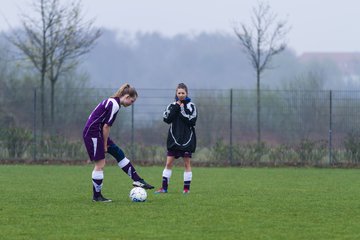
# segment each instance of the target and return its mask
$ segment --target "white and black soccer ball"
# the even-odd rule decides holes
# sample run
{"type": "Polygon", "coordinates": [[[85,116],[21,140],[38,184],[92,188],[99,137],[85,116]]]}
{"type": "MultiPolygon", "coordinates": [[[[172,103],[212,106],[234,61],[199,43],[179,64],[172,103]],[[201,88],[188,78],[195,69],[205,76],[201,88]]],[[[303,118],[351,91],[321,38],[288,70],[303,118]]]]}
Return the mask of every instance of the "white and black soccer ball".
{"type": "Polygon", "coordinates": [[[142,202],[146,201],[147,197],[147,193],[146,190],[140,187],[135,187],[131,189],[129,196],[131,200],[131,201],[136,202],[142,202]]]}

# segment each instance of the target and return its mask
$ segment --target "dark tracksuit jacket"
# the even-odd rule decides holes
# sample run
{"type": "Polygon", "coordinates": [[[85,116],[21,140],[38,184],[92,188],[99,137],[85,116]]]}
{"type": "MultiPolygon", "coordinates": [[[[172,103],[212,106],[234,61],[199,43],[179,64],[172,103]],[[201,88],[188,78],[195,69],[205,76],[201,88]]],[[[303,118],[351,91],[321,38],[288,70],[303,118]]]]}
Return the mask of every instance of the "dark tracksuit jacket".
{"type": "Polygon", "coordinates": [[[187,98],[183,100],[184,106],[180,107],[180,105],[175,102],[168,105],[163,115],[163,120],[170,125],[168,132],[167,143],[167,150],[174,151],[195,152],[196,146],[196,139],[195,126],[197,118],[197,110],[195,104],[191,102],[191,98],[187,98]]]}

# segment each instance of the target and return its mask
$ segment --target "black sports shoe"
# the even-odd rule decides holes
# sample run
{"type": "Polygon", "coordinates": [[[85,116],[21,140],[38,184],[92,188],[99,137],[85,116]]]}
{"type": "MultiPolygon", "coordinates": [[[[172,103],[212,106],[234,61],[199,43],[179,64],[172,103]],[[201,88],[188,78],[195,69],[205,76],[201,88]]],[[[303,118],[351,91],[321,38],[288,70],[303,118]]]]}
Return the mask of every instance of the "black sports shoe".
{"type": "Polygon", "coordinates": [[[135,181],[133,182],[133,186],[136,187],[140,187],[146,189],[152,189],[155,187],[151,185],[147,183],[146,183],[144,179],[139,179],[141,180],[135,181]]]}
{"type": "Polygon", "coordinates": [[[110,199],[108,199],[104,197],[101,195],[96,197],[94,195],[93,198],[93,202],[112,202],[112,200],[110,199]]]}

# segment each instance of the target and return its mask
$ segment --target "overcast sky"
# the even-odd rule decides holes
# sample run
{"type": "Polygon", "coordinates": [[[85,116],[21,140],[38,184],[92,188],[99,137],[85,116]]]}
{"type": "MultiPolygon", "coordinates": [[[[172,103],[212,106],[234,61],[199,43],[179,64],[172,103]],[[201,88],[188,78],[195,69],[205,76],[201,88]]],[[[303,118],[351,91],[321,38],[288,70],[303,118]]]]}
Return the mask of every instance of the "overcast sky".
{"type": "MultiPolygon", "coordinates": [[[[233,34],[234,23],[239,22],[250,23],[251,8],[256,4],[256,0],[82,0],[84,13],[87,18],[96,18],[96,25],[120,31],[128,31],[132,33],[138,31],[148,32],[157,31],[166,36],[173,36],[177,34],[195,34],[203,31],[210,32],[223,32],[233,34]]],[[[348,51],[360,51],[360,0],[269,0],[270,8],[277,14],[279,19],[287,19],[291,29],[288,35],[288,46],[294,49],[297,54],[312,51],[324,51],[331,52],[348,51]]],[[[7,30],[8,26],[5,19],[13,26],[18,26],[19,7],[26,10],[32,0],[0,0],[0,30],[7,30]]]]}

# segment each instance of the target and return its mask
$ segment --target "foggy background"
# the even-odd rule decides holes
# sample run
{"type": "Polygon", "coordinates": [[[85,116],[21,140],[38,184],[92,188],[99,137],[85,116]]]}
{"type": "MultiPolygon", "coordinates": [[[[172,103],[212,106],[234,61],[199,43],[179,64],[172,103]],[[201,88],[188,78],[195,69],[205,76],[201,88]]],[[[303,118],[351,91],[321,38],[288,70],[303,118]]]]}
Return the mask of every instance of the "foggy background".
{"type": "MultiPolygon", "coordinates": [[[[95,19],[95,25],[103,29],[103,33],[92,52],[84,57],[77,78],[85,79],[87,87],[117,88],[124,82],[128,82],[139,88],[174,88],[178,82],[186,82],[190,88],[215,88],[219,89],[234,88],[255,89],[255,73],[241,49],[240,44],[233,31],[234,26],[240,23],[251,24],[252,9],[257,3],[250,0],[238,1],[234,0],[218,1],[191,1],[171,2],[163,0],[145,1],[118,1],[112,0],[100,1],[82,0],[82,5],[86,18],[95,19]]],[[[274,89],[284,89],[296,87],[315,89],[351,89],[358,88],[359,77],[358,77],[360,29],[351,27],[359,16],[356,11],[360,8],[360,3],[354,0],[332,1],[319,0],[314,2],[309,0],[295,1],[272,0],[267,2],[279,19],[285,19],[291,28],[286,39],[288,46],[286,51],[275,57],[270,70],[266,71],[261,82],[262,86],[274,89]],[[319,57],[319,53],[327,53],[331,55],[319,57]]],[[[5,32],[18,27],[21,11],[32,15],[31,0],[17,0],[9,1],[1,0],[0,17],[0,31],[5,32]]],[[[7,49],[12,48],[1,40],[0,48],[7,49]]],[[[9,51],[5,54],[3,49],[2,59],[10,59],[9,51]]]]}
{"type": "MultiPolygon", "coordinates": [[[[147,159],[163,161],[164,143],[167,127],[162,121],[162,113],[167,104],[173,100],[175,88],[180,81],[189,86],[189,95],[201,111],[197,128],[199,143],[198,160],[231,160],[257,162],[265,156],[265,162],[274,159],[292,159],[293,152],[299,150],[293,160],[303,162],[313,158],[315,164],[332,162],[330,155],[332,145],[340,148],[334,155],[337,159],[358,162],[360,158],[359,104],[360,60],[358,29],[351,27],[358,17],[354,11],[359,4],[355,1],[328,2],[320,0],[315,3],[308,1],[296,1],[288,2],[277,0],[269,1],[271,9],[281,19],[286,19],[291,28],[286,40],[288,48],[273,58],[267,70],[261,75],[262,115],[263,140],[267,145],[248,145],[256,141],[256,91],[256,75],[234,32],[234,23],[249,23],[252,9],[257,4],[253,1],[195,1],[169,2],[161,0],[148,2],[132,1],[96,1],[83,0],[83,6],[88,18],[96,17],[96,26],[101,28],[102,34],[92,51],[81,58],[79,67],[61,75],[56,84],[55,105],[55,119],[50,119],[50,82],[45,82],[45,110],[43,116],[39,108],[42,102],[39,98],[39,75],[30,62],[20,58],[13,46],[0,33],[0,119],[3,132],[0,141],[0,158],[51,159],[84,159],[86,155],[82,150],[81,132],[88,115],[100,100],[108,97],[126,81],[137,88],[140,96],[134,108],[123,110],[119,123],[113,131],[137,160],[147,159]],[[17,146],[22,145],[23,150],[15,148],[11,137],[17,137],[17,146]],[[280,157],[285,147],[288,155],[280,157]],[[303,151],[315,156],[304,156],[303,151]],[[273,145],[277,153],[273,155],[273,145]]],[[[32,0],[1,1],[0,18],[0,31],[5,34],[18,28],[20,9],[31,15],[28,5],[32,0]]]]}
{"type": "MultiPolygon", "coordinates": [[[[82,0],[84,12],[87,18],[96,18],[95,25],[119,32],[119,39],[124,37],[122,32],[126,32],[126,38],[130,38],[138,32],[157,32],[170,37],[180,34],[184,34],[192,36],[203,32],[212,33],[216,32],[233,34],[232,28],[233,24],[238,22],[251,23],[251,8],[257,5],[257,1],[251,0],[201,0],[193,1],[189,0],[177,1],[158,0],[146,1],[136,0],[132,1],[122,0],[105,0],[101,1],[87,0],[82,0]]],[[[360,51],[360,29],[354,26],[359,20],[360,1],[354,0],[333,1],[321,0],[295,0],[291,1],[279,0],[269,0],[268,3],[279,18],[288,20],[292,28],[288,36],[288,44],[299,56],[305,52],[323,51],[330,52],[347,52],[360,51]]],[[[31,0],[0,0],[1,5],[0,12],[0,30],[8,30],[9,24],[15,28],[19,23],[19,12],[24,9],[26,13],[32,14],[30,6],[31,0]]],[[[63,4],[72,0],[61,0],[63,4]]]]}
{"type": "MultiPolygon", "coordinates": [[[[85,86],[90,87],[117,88],[124,82],[128,82],[139,88],[174,88],[178,82],[186,82],[190,88],[219,89],[238,88],[255,89],[255,73],[241,49],[240,44],[233,31],[233,27],[240,22],[250,23],[252,9],[257,3],[250,0],[238,1],[234,0],[218,1],[190,1],[172,2],[157,0],[149,2],[141,1],[118,1],[112,0],[100,1],[82,0],[82,5],[87,18],[95,18],[95,25],[102,28],[103,33],[92,52],[84,57],[77,78],[85,79],[85,86]]],[[[286,19],[291,29],[286,38],[288,48],[273,60],[272,69],[266,71],[261,82],[262,86],[274,89],[285,89],[296,87],[315,89],[351,89],[358,88],[359,77],[358,77],[360,29],[350,27],[359,17],[356,12],[360,3],[354,0],[336,1],[329,2],[324,0],[312,1],[294,1],[270,0],[269,5],[279,19],[286,19]],[[329,56],[317,57],[319,53],[329,53],[329,56]]],[[[20,12],[24,11],[31,15],[31,0],[19,0],[9,1],[1,0],[0,19],[0,31],[6,32],[11,28],[18,28],[20,12]]],[[[2,50],[2,59],[9,60],[11,52],[2,50]]],[[[8,50],[10,46],[0,39],[0,48],[8,50]]]]}

